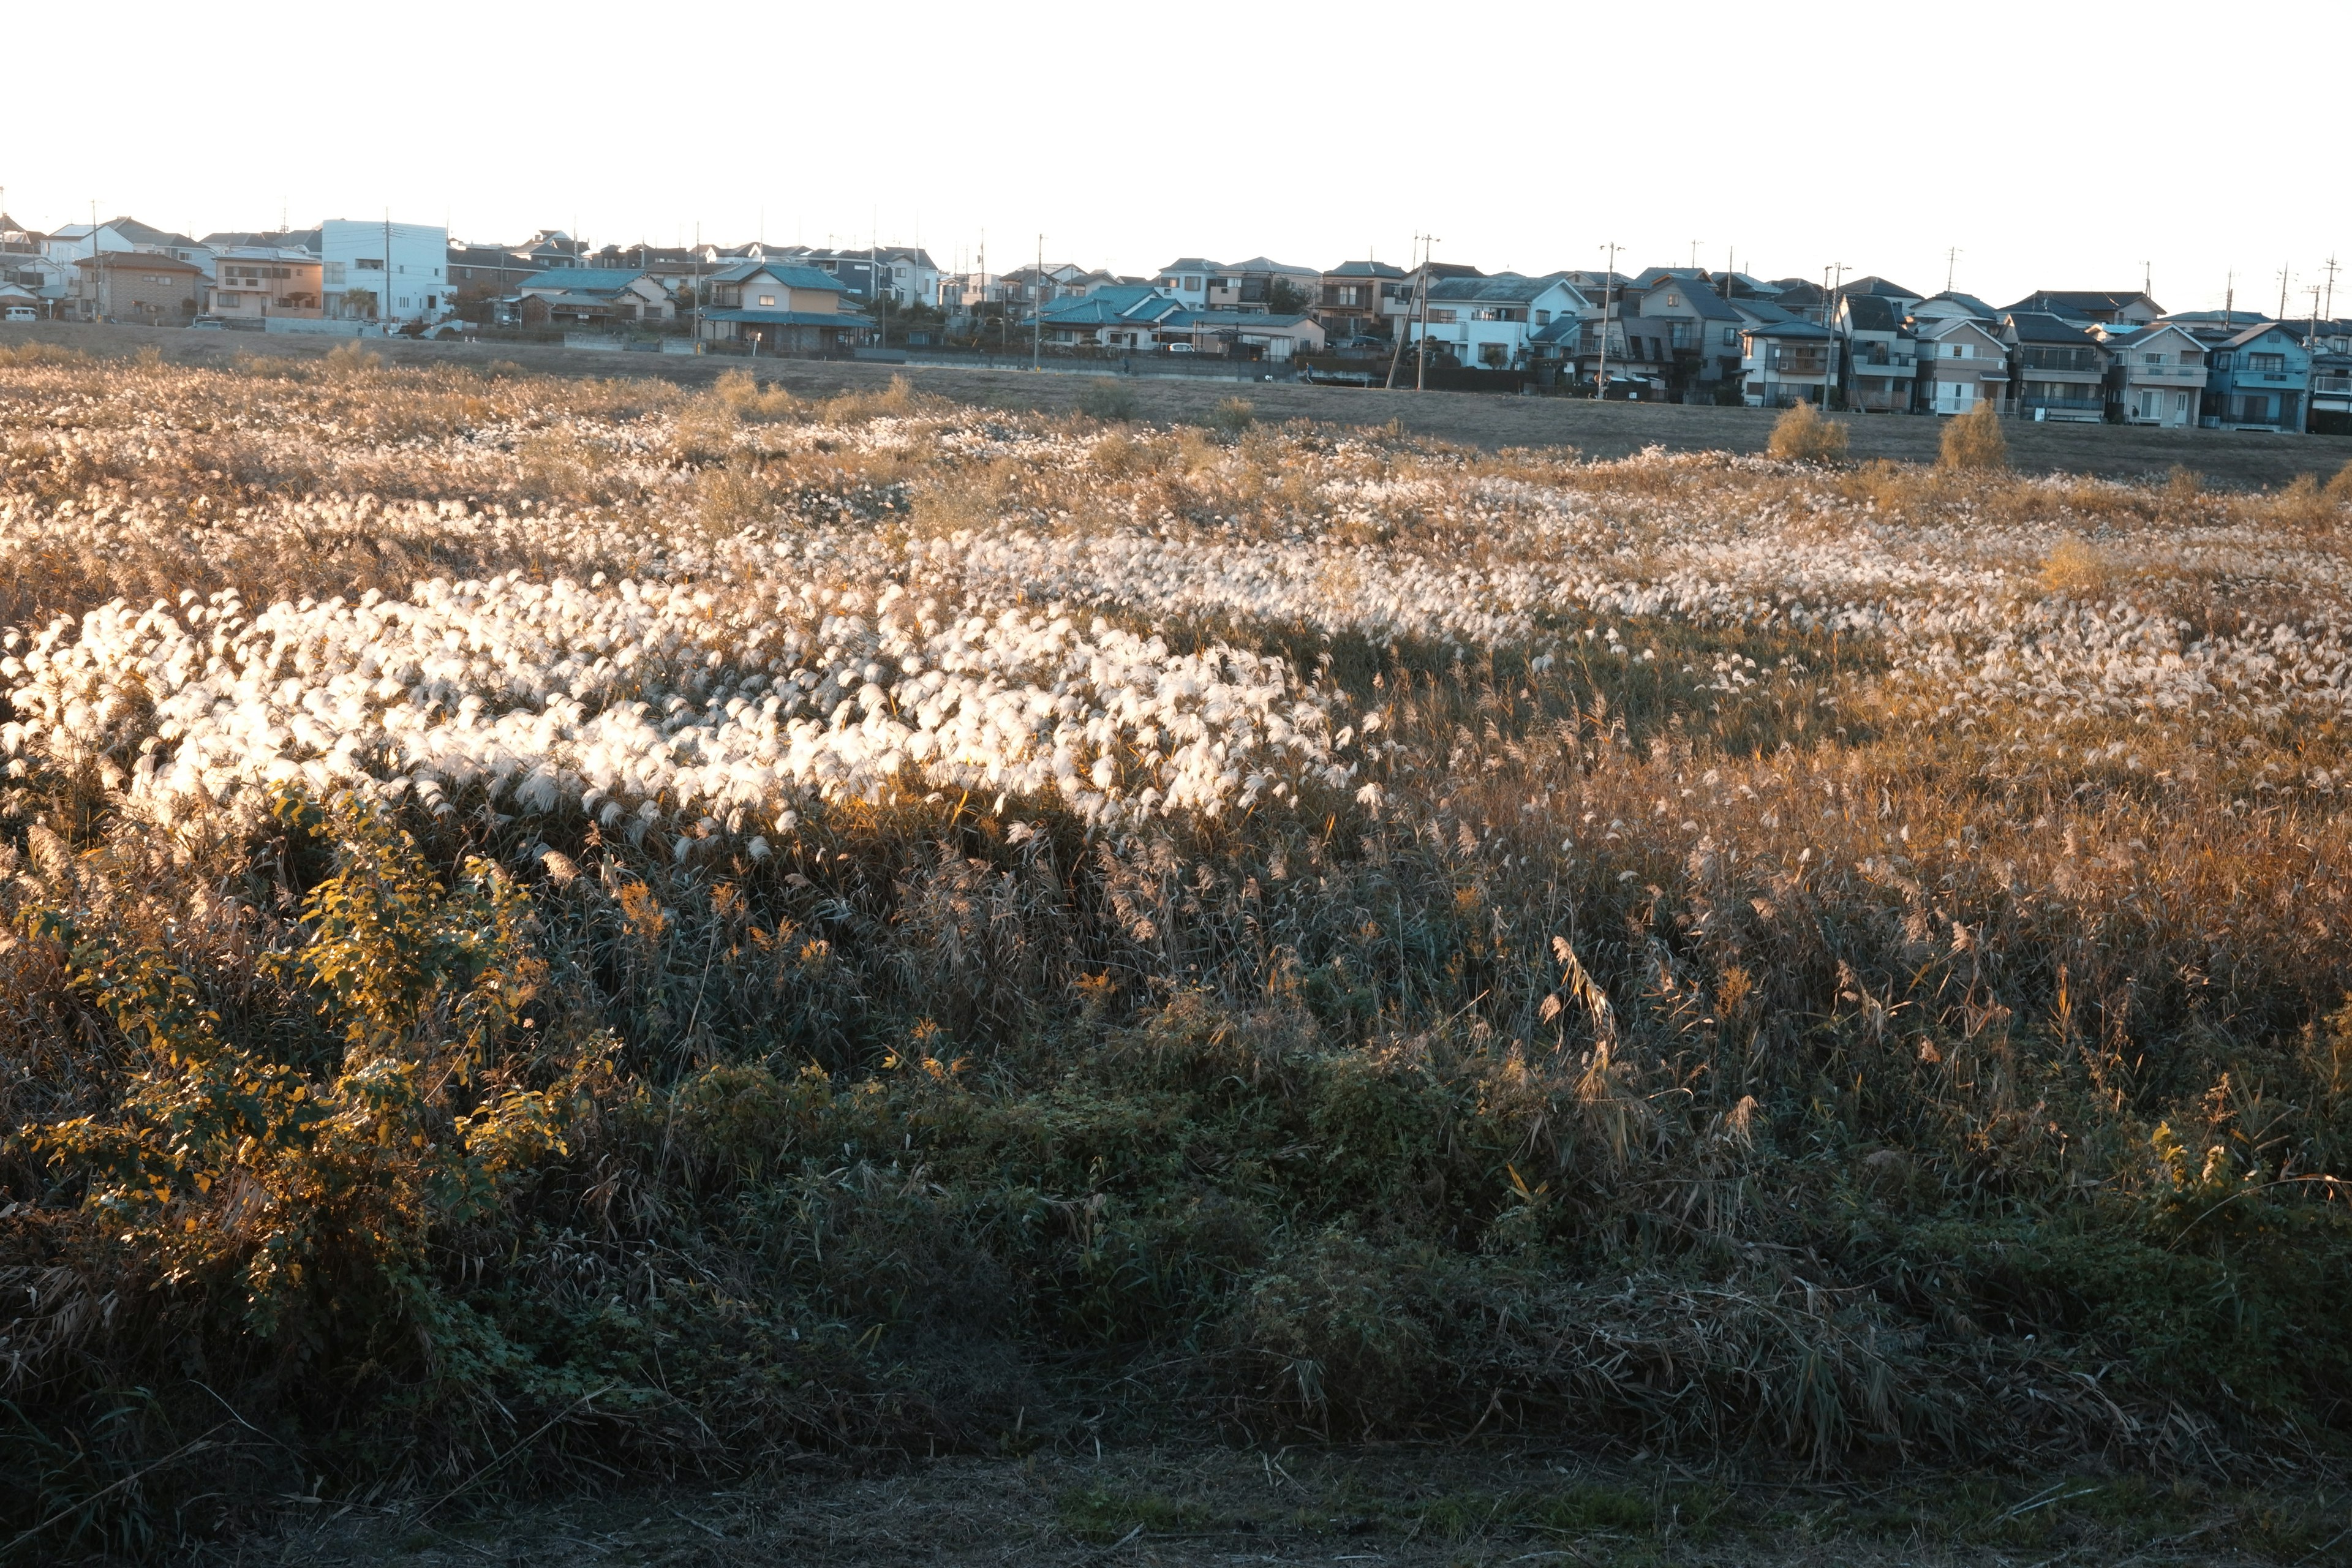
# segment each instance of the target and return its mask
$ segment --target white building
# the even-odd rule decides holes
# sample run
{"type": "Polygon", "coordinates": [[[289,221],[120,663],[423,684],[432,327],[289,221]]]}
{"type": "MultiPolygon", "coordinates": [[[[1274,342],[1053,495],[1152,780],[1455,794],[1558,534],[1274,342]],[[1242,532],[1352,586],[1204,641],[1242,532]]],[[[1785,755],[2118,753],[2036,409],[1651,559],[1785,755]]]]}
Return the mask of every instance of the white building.
{"type": "Polygon", "coordinates": [[[1408,344],[1421,341],[1424,329],[1431,343],[1447,345],[1465,367],[1507,369],[1525,364],[1530,338],[1560,317],[1581,318],[1598,313],[1594,304],[1559,272],[1534,279],[1505,272],[1492,277],[1440,279],[1428,285],[1423,312],[1406,323],[1408,344]]]}
{"type": "Polygon", "coordinates": [[[453,291],[446,279],[447,231],[444,226],[372,220],[327,219],[320,226],[320,247],[326,313],[333,318],[437,321],[454,311],[453,291]]]}

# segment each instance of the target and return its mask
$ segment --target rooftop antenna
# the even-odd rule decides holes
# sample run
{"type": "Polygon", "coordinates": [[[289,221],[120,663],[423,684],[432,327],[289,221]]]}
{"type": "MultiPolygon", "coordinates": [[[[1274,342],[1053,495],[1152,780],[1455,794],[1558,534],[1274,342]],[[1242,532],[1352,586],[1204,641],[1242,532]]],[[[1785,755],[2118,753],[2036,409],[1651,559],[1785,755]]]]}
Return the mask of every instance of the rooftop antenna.
{"type": "Polygon", "coordinates": [[[1691,248],[1691,254],[1690,268],[1695,273],[1697,269],[1696,258],[1698,248],[1703,241],[1694,238],[1690,243],[1691,248]]]}
{"type": "Polygon", "coordinates": [[[1951,293],[1955,286],[1956,264],[1957,257],[1960,252],[1960,247],[1948,247],[1948,266],[1946,293],[1951,293]]]}

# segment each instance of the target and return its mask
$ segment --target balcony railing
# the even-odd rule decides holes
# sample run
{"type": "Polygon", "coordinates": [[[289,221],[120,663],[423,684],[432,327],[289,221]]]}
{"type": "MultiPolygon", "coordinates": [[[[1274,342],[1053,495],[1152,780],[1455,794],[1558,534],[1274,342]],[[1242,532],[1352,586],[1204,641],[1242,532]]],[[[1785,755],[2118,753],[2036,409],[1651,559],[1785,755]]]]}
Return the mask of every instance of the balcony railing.
{"type": "Polygon", "coordinates": [[[1916,356],[1909,353],[1860,350],[1852,354],[1850,363],[1856,366],[1909,368],[1916,363],[1916,356]]]}
{"type": "Polygon", "coordinates": [[[2311,383],[2311,391],[2315,394],[2345,395],[2352,394],[2352,376],[2315,376],[2311,383]]]}
{"type": "Polygon", "coordinates": [[[2017,407],[2024,410],[2043,409],[2054,411],[2084,412],[2101,412],[2105,406],[2105,399],[2098,397],[2044,397],[2026,396],[2018,400],[2017,407]]]}
{"type": "Polygon", "coordinates": [[[1781,374],[1811,376],[1823,376],[1828,373],[1827,359],[1822,356],[1802,356],[1775,353],[1759,357],[1752,357],[1743,362],[1746,368],[1758,369],[1781,374]]]}
{"type": "Polygon", "coordinates": [[[2088,350],[2041,350],[2028,349],[2021,352],[2019,362],[2024,368],[2065,373],[2096,373],[2100,368],[2096,353],[2088,350]]]}

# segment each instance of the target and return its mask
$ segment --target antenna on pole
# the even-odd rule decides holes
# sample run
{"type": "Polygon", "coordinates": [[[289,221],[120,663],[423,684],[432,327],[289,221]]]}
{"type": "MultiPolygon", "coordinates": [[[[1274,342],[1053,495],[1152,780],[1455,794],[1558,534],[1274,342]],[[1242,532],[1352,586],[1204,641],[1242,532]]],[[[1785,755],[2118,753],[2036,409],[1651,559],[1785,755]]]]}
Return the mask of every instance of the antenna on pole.
{"type": "Polygon", "coordinates": [[[1948,266],[1946,293],[1952,292],[1954,286],[1957,256],[1960,253],[1960,247],[1948,247],[1948,266]]]}
{"type": "Polygon", "coordinates": [[[1605,242],[1601,247],[1607,253],[1607,262],[1604,271],[1603,310],[1600,323],[1600,354],[1596,373],[1595,400],[1606,401],[1606,373],[1611,302],[1614,280],[1614,258],[1619,247],[1616,242],[1605,242]]]}

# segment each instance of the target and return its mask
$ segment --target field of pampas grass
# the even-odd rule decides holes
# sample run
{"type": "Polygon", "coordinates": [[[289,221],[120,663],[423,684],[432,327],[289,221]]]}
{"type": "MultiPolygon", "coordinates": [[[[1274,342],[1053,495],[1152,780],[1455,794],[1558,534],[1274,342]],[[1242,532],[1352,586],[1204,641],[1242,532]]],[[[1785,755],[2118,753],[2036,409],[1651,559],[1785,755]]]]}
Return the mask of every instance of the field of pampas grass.
{"type": "MultiPolygon", "coordinates": [[[[331,360],[198,370],[44,351],[0,369],[0,1530],[38,1552],[167,1556],[254,1528],[293,1495],[369,1504],[773,1470],[816,1456],[1013,1455],[1110,1440],[1287,1444],[1521,1437],[1835,1479],[1922,1464],[2200,1479],[2339,1474],[2352,1428],[2352,512],[2344,481],[2260,495],[2016,475],[1975,447],[1943,468],[1654,453],[1608,463],[1220,416],[1210,428],[1003,414],[891,390],[812,403],[737,374],[707,390],[331,360]]],[[[2287,1558],[2344,1552],[2318,1526],[2275,1538],[2287,1558]]]]}

